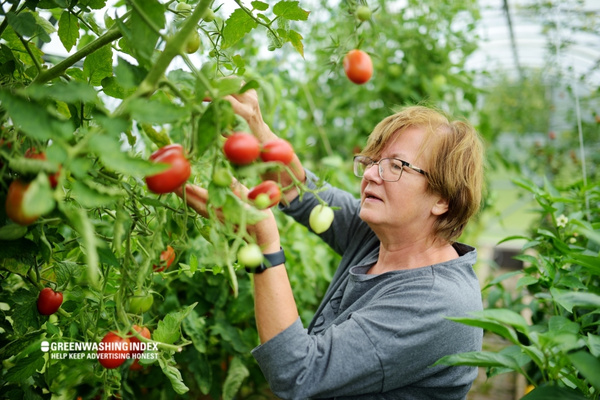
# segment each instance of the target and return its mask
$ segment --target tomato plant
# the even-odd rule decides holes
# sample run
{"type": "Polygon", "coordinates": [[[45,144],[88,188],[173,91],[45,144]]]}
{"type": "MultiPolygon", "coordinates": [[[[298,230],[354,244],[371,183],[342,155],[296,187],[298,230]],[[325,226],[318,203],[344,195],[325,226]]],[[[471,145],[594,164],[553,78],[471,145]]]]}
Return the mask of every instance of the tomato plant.
{"type": "Polygon", "coordinates": [[[186,43],[186,45],[185,49],[186,53],[191,54],[196,52],[200,49],[201,41],[200,36],[197,31],[193,31],[191,35],[186,43]]]}
{"type": "Polygon", "coordinates": [[[373,66],[371,58],[367,53],[361,50],[355,49],[348,52],[343,59],[343,64],[344,70],[349,80],[357,84],[363,84],[371,79],[373,72],[373,66]]]}
{"type": "Polygon", "coordinates": [[[29,215],[23,206],[24,197],[30,185],[29,183],[26,183],[19,180],[15,180],[9,186],[5,204],[6,208],[6,214],[11,220],[20,225],[25,226],[29,225],[36,221],[39,217],[39,215],[29,215]]]}
{"type": "MultiPolygon", "coordinates": [[[[45,152],[41,151],[38,151],[34,148],[30,148],[26,150],[25,155],[26,158],[35,159],[45,161],[47,160],[45,152]]],[[[50,183],[51,187],[54,188],[58,185],[58,180],[60,173],[60,165],[59,167],[59,171],[54,173],[49,174],[48,178],[50,183]]]]}
{"type": "MultiPolygon", "coordinates": [[[[136,336],[132,334],[132,335],[129,339],[131,345],[130,348],[130,355],[133,356],[143,353],[143,350],[140,350],[139,345],[141,342],[136,336]]],[[[150,330],[146,327],[141,327],[137,325],[133,325],[133,329],[143,337],[147,339],[151,339],[151,334],[150,330]]]]}
{"type": "Polygon", "coordinates": [[[98,361],[104,368],[111,369],[117,368],[123,364],[128,358],[130,346],[130,339],[119,336],[118,333],[111,331],[106,334],[102,340],[97,352],[98,361]]]}
{"type": "Polygon", "coordinates": [[[60,292],[56,292],[50,288],[43,288],[40,293],[37,302],[37,308],[40,314],[45,315],[49,315],[53,314],[58,311],[63,301],[63,294],[60,292]]]}
{"type": "Polygon", "coordinates": [[[290,143],[284,139],[276,139],[265,143],[262,148],[260,155],[261,160],[265,162],[280,162],[286,165],[292,161],[294,155],[294,151],[290,143]]]}
{"type": "Polygon", "coordinates": [[[146,177],[146,182],[150,191],[159,194],[170,193],[185,183],[190,176],[191,172],[191,167],[189,162],[185,157],[182,146],[178,144],[172,144],[161,148],[156,151],[150,156],[150,160],[156,163],[162,163],[169,164],[169,168],[166,171],[146,177]]]}
{"type": "Polygon", "coordinates": [[[176,254],[173,248],[169,244],[166,249],[167,250],[162,251],[160,255],[160,265],[153,265],[153,270],[156,272],[160,272],[165,270],[170,267],[170,266],[176,258],[176,254]]]}
{"type": "Polygon", "coordinates": [[[279,185],[274,181],[270,180],[266,180],[251,189],[248,193],[248,197],[259,209],[263,209],[275,206],[277,204],[278,204],[281,198],[281,191],[279,185]]]}
{"type": "Polygon", "coordinates": [[[236,165],[246,165],[250,164],[260,156],[260,151],[261,147],[257,138],[250,134],[241,132],[236,132],[227,137],[223,147],[224,154],[230,162],[236,165]]]}
{"type": "Polygon", "coordinates": [[[371,10],[368,6],[364,5],[361,5],[357,7],[356,12],[356,17],[361,21],[366,21],[370,19],[372,15],[372,11],[371,10]]]}
{"type": "Polygon", "coordinates": [[[311,211],[309,218],[309,224],[311,228],[315,233],[319,234],[328,230],[332,223],[334,218],[334,212],[332,208],[325,205],[316,205],[311,211]]]}

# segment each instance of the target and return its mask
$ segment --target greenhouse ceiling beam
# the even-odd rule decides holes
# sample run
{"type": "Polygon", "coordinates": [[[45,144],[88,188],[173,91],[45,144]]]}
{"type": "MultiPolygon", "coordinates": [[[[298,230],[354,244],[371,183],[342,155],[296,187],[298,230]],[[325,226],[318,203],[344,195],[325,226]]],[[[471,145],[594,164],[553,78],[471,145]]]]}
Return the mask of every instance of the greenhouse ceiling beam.
{"type": "Polygon", "coordinates": [[[519,77],[523,80],[523,75],[519,59],[514,32],[508,1],[509,0],[503,0],[503,7],[505,12],[510,38],[512,51],[515,65],[518,71],[519,77]]]}

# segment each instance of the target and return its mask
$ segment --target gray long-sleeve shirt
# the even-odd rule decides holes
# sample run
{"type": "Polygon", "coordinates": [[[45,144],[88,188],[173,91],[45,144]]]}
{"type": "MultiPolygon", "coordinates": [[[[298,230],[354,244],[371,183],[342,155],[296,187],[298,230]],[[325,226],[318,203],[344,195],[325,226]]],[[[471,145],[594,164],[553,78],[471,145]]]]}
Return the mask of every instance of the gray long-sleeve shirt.
{"type": "MultiPolygon", "coordinates": [[[[372,230],[359,217],[360,202],[347,192],[329,186],[318,195],[334,207],[338,207],[332,227],[320,235],[333,249],[342,255],[342,259],[322,302],[308,328],[304,328],[300,320],[270,340],[254,349],[253,353],[274,393],[285,399],[327,398],[336,399],[464,399],[477,373],[477,368],[471,367],[430,366],[444,355],[481,350],[483,331],[445,319],[482,309],[480,286],[472,267],[476,259],[476,249],[463,244],[454,244],[460,258],[447,262],[414,269],[393,271],[377,275],[366,275],[367,270],[377,261],[380,243],[372,230]]],[[[311,195],[306,195],[281,209],[307,227],[310,212],[319,202],[311,195]]],[[[307,183],[314,188],[315,176],[307,170],[307,183]]]]}

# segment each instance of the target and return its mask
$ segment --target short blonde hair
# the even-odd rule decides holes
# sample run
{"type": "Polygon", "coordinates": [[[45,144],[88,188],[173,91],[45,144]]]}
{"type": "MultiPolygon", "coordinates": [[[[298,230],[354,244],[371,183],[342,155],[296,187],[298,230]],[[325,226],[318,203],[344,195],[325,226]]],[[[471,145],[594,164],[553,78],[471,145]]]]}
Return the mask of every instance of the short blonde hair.
{"type": "Polygon", "coordinates": [[[452,120],[444,113],[431,107],[419,105],[407,107],[381,121],[369,136],[366,147],[360,154],[378,160],[386,145],[408,128],[416,127],[424,130],[426,135],[416,160],[406,160],[426,170],[430,191],[439,195],[448,201],[448,211],[438,217],[435,226],[435,236],[452,243],[461,235],[469,219],[478,212],[481,203],[484,184],[484,148],[481,138],[472,125],[465,121],[452,120]],[[429,162],[426,168],[418,163],[419,157],[425,154],[429,162]]]}

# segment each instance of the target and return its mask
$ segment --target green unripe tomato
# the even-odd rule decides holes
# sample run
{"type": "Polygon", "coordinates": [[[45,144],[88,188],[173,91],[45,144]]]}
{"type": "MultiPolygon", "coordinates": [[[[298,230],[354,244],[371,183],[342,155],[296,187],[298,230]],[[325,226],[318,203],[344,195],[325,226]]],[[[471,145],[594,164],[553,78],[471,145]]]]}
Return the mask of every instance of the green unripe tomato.
{"type": "Polygon", "coordinates": [[[372,14],[372,12],[368,6],[362,5],[356,9],[356,14],[357,18],[361,21],[366,21],[370,19],[372,14]]]}
{"type": "Polygon", "coordinates": [[[186,53],[191,54],[195,53],[200,47],[201,42],[200,37],[197,31],[192,31],[186,43],[186,53]]]}
{"type": "Polygon", "coordinates": [[[212,22],[215,18],[216,17],[212,9],[208,8],[205,12],[203,16],[204,21],[208,22],[212,22]]]}
{"type": "Polygon", "coordinates": [[[253,268],[254,267],[258,267],[262,262],[264,257],[260,248],[257,244],[249,244],[242,247],[238,252],[238,261],[245,266],[253,268]]]}
{"type": "Polygon", "coordinates": [[[178,2],[175,8],[175,9],[183,15],[187,16],[187,15],[191,14],[192,6],[184,2],[178,2]]]}
{"type": "Polygon", "coordinates": [[[225,168],[220,167],[222,168],[216,168],[213,172],[212,180],[214,184],[220,187],[229,187],[231,184],[233,180],[231,175],[229,171],[225,168]]]}
{"type": "Polygon", "coordinates": [[[154,299],[152,294],[148,292],[145,292],[141,290],[138,290],[134,292],[134,295],[129,299],[129,303],[128,312],[136,314],[141,314],[149,310],[153,303],[154,299]]]}
{"type": "Polygon", "coordinates": [[[315,233],[319,234],[326,231],[331,225],[333,221],[334,217],[334,213],[332,208],[320,204],[314,207],[310,214],[309,219],[309,224],[311,228],[315,233]]]}
{"type": "Polygon", "coordinates": [[[255,198],[253,202],[255,207],[260,210],[268,209],[271,204],[271,201],[270,196],[266,193],[261,193],[255,198]]]}

